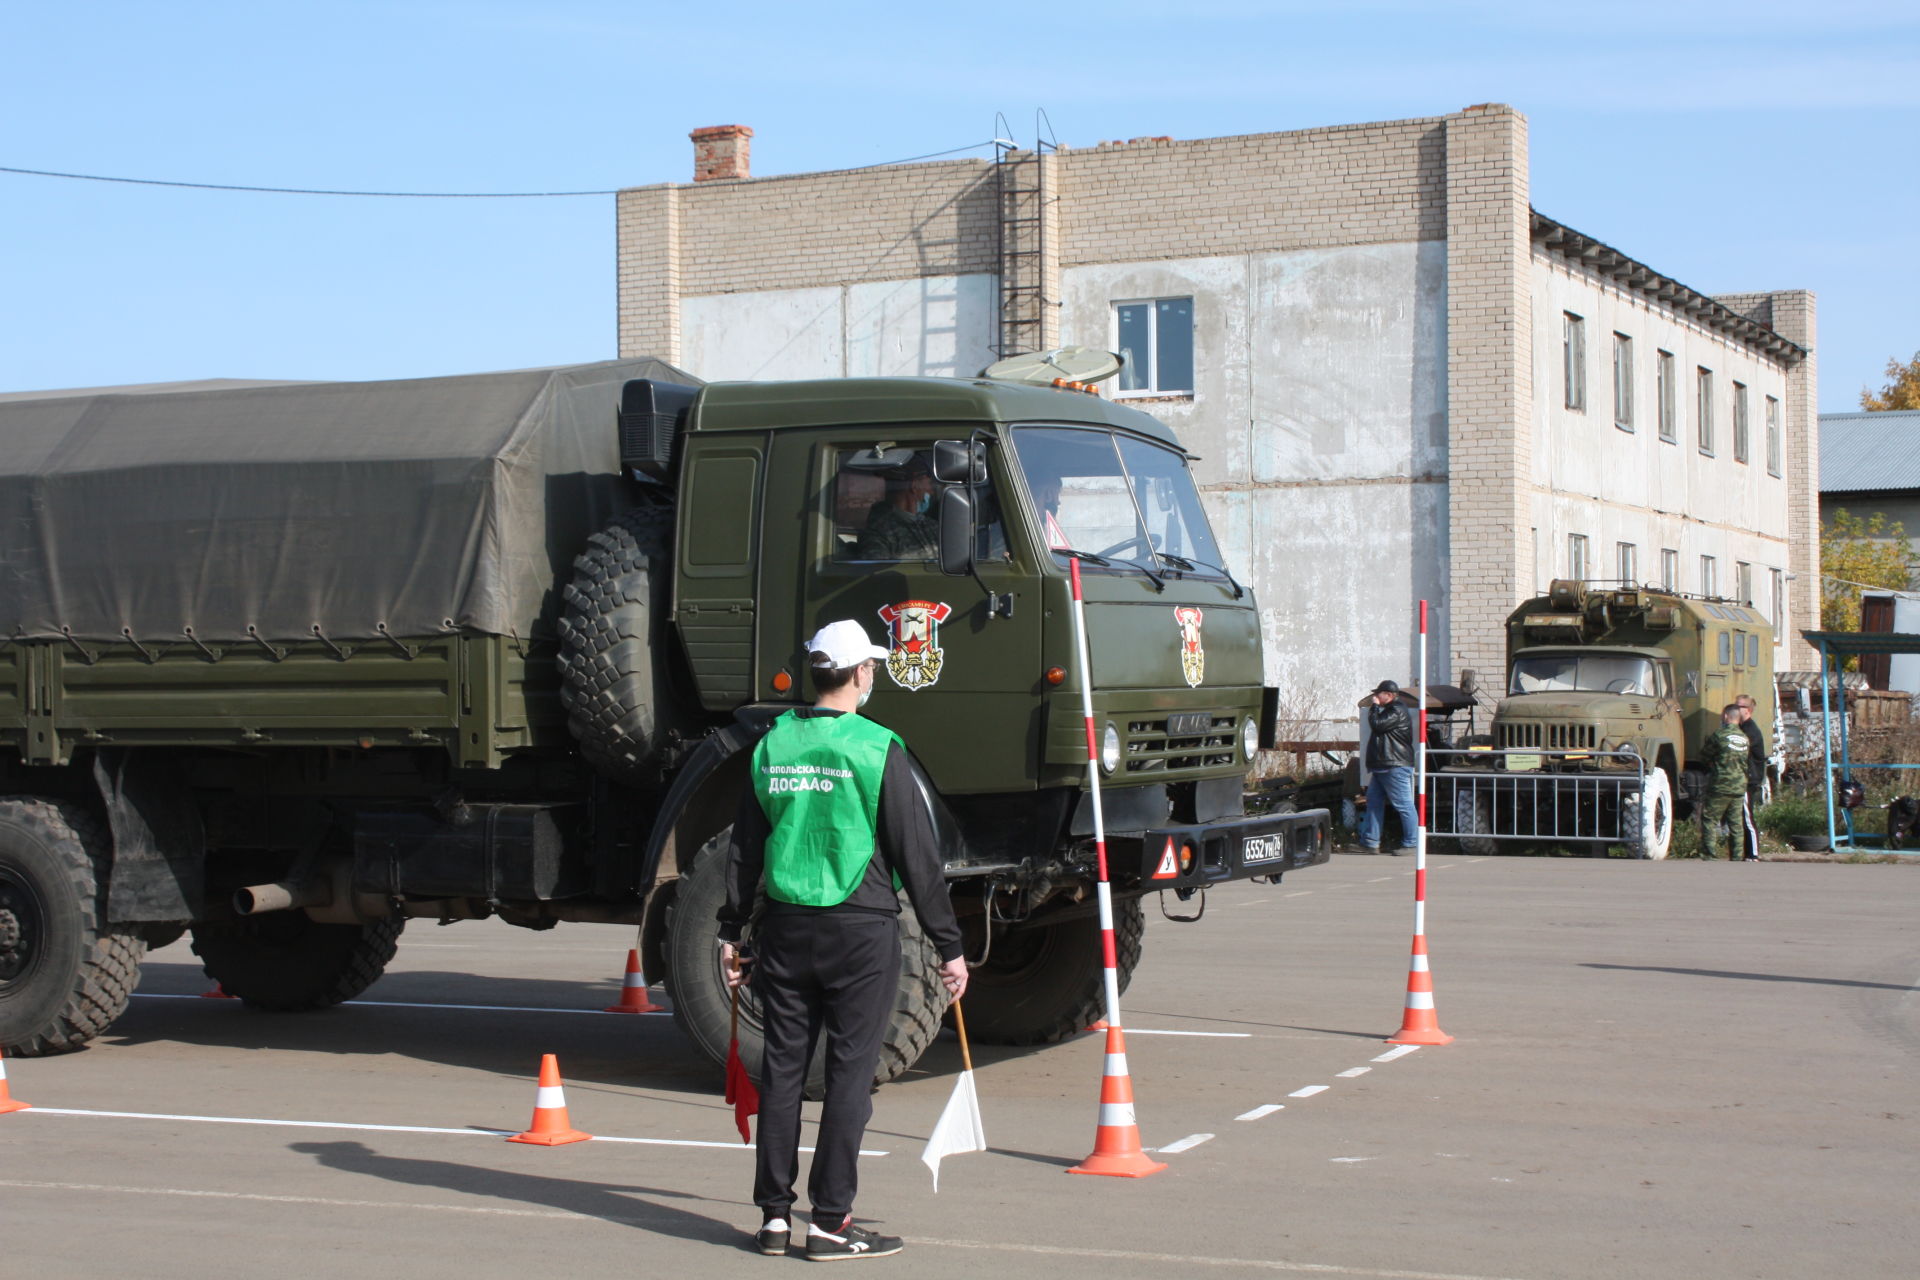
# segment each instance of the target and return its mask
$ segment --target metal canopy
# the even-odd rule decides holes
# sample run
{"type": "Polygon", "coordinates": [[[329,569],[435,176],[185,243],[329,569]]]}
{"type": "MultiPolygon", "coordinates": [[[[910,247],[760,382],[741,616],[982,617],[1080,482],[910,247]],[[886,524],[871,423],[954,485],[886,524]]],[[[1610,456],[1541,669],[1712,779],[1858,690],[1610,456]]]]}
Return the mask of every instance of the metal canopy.
{"type": "Polygon", "coordinates": [[[1836,772],[1843,781],[1851,781],[1855,767],[1883,770],[1917,770],[1920,764],[1878,764],[1855,766],[1851,759],[1849,731],[1843,695],[1840,722],[1840,756],[1835,762],[1832,718],[1833,658],[1869,654],[1920,654],[1920,635],[1901,633],[1880,633],[1803,631],[1804,638],[1820,650],[1823,679],[1820,683],[1825,764],[1824,784],[1830,850],[1878,844],[1882,852],[1903,853],[1908,851],[1886,849],[1884,835],[1855,832],[1851,809],[1836,810],[1834,787],[1836,772]]]}

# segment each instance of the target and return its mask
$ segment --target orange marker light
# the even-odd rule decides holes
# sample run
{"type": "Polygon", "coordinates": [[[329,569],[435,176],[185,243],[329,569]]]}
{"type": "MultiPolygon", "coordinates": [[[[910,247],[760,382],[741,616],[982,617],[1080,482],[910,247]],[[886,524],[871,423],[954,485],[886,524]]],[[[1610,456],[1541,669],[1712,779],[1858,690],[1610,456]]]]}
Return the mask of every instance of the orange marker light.
{"type": "Polygon", "coordinates": [[[783,694],[789,691],[793,685],[793,680],[791,676],[786,670],[782,669],[773,676],[771,684],[775,691],[783,694]]]}
{"type": "Polygon", "coordinates": [[[1063,683],[1067,675],[1063,668],[1055,666],[1049,668],[1045,674],[1046,681],[1051,685],[1057,686],[1063,683]]]}

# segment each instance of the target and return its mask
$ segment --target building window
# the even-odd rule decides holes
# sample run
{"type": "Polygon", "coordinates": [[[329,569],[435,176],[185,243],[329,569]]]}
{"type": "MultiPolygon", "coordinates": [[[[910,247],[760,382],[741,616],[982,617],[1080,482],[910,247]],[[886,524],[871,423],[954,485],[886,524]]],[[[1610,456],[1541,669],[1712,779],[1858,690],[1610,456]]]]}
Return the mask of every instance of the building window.
{"type": "Polygon", "coordinates": [[[1564,326],[1563,349],[1563,370],[1565,389],[1565,408],[1577,412],[1584,412],[1586,408],[1586,361],[1583,317],[1567,311],[1563,316],[1564,326]]]}
{"type": "Polygon", "coordinates": [[[1786,596],[1785,575],[1782,569],[1770,569],[1771,589],[1771,615],[1775,644],[1785,643],[1784,624],[1786,609],[1786,596]]]}
{"type": "Polygon", "coordinates": [[[1715,557],[1703,555],[1700,559],[1700,587],[1702,596],[1717,597],[1717,563],[1715,557]]]}
{"type": "Polygon", "coordinates": [[[1629,586],[1637,584],[1638,577],[1637,566],[1637,548],[1635,544],[1621,542],[1616,544],[1616,560],[1617,576],[1621,583],[1629,586]]]}
{"type": "Polygon", "coordinates": [[[1705,367],[1697,367],[1697,400],[1696,407],[1698,448],[1701,453],[1712,456],[1714,452],[1714,437],[1712,371],[1705,367]]]}
{"type": "Polygon", "coordinates": [[[1781,475],[1781,436],[1780,401],[1775,397],[1768,395],[1765,399],[1766,461],[1768,473],[1777,477],[1781,475]]]}
{"type": "Polygon", "coordinates": [[[1588,540],[1585,535],[1570,534],[1568,540],[1569,571],[1568,576],[1573,579],[1583,581],[1587,578],[1589,566],[1588,555],[1588,540]]]}
{"type": "Polygon", "coordinates": [[[1656,397],[1658,405],[1658,438],[1668,443],[1677,443],[1676,374],[1675,357],[1670,351],[1658,350],[1656,364],[1656,397]]]}
{"type": "Polygon", "coordinates": [[[1751,606],[1753,597],[1752,588],[1752,565],[1747,562],[1736,562],[1736,600],[1743,605],[1751,606]]]}
{"type": "Polygon", "coordinates": [[[1661,551],[1661,586],[1668,590],[1679,590],[1679,553],[1677,549],[1663,549],[1661,551]]]}
{"type": "Polygon", "coordinates": [[[1191,298],[1172,298],[1115,304],[1116,348],[1124,359],[1118,390],[1122,393],[1151,394],[1190,394],[1194,388],[1193,302],[1191,298]]]}
{"type": "Polygon", "coordinates": [[[1634,378],[1631,336],[1616,332],[1614,336],[1614,359],[1613,372],[1614,414],[1616,426],[1625,431],[1634,431],[1634,378]]]}
{"type": "Polygon", "coordinates": [[[1734,461],[1745,465],[1749,460],[1749,418],[1748,413],[1749,399],[1748,386],[1736,380],[1733,384],[1733,439],[1734,461]]]}

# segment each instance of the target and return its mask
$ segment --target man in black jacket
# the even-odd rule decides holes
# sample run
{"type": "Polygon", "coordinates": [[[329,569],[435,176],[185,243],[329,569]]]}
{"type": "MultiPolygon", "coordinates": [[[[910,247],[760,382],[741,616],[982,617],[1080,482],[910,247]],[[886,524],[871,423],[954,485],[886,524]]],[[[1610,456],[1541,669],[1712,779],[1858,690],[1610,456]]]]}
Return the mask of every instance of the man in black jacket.
{"type": "Polygon", "coordinates": [[[1361,849],[1378,853],[1381,844],[1385,809],[1390,803],[1401,819],[1401,845],[1393,851],[1398,855],[1416,850],[1418,822],[1413,795],[1414,738],[1413,717],[1400,699],[1401,691],[1393,680],[1383,680],[1372,693],[1373,704],[1367,710],[1369,733],[1364,762],[1369,775],[1367,799],[1358,834],[1361,849]]]}

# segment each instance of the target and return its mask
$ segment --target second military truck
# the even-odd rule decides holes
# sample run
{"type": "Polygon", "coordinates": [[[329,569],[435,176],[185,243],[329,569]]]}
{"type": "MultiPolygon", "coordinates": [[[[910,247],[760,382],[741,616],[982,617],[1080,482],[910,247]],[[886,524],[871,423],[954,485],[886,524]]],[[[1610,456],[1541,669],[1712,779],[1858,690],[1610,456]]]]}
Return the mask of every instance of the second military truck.
{"type": "MultiPolygon", "coordinates": [[[[1272,724],[1254,599],[1223,565],[1178,440],[1158,420],[1080,390],[983,379],[866,379],[706,386],[653,360],[387,383],[197,386],[0,397],[0,624],[0,1045],[16,1055],[75,1049],[125,1008],[143,951],[188,933],[210,976],[251,1004],[290,1011],[348,1000],[379,976],[407,919],[633,923],[686,1031],[717,1062],[727,1046],[727,1002],[714,941],[726,834],[747,787],[747,756],[774,716],[808,699],[802,639],[832,619],[857,618],[889,651],[868,713],[902,735],[915,761],[975,970],[967,1011],[978,1036],[1008,1043],[1050,1042],[1088,1026],[1101,997],[1091,816],[1066,567],[1082,561],[1123,982],[1141,956],[1144,894],[1281,874],[1328,858],[1325,812],[1245,817],[1242,778],[1272,724]]],[[[944,1003],[932,954],[906,916],[902,980],[880,1076],[897,1076],[934,1037],[944,1003]]],[[[742,1036],[750,1066],[759,1042],[750,1000],[742,1036]]]]}

